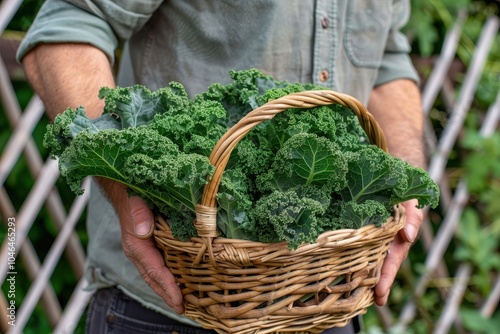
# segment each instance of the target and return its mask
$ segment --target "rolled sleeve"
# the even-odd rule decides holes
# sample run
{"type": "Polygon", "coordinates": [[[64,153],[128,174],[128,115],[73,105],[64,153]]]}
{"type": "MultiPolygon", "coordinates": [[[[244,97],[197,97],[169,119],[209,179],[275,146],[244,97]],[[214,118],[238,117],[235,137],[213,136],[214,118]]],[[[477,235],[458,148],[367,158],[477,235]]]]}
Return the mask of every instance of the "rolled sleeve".
{"type": "Polygon", "coordinates": [[[99,17],[107,22],[119,39],[124,40],[128,39],[136,32],[143,27],[164,0],[65,0],[99,17]]]}
{"type": "Polygon", "coordinates": [[[410,11],[408,0],[395,0],[391,14],[392,22],[387,41],[385,50],[375,83],[375,85],[380,85],[393,80],[402,79],[409,79],[419,83],[419,77],[417,72],[414,67],[409,55],[411,48],[406,36],[401,32],[401,28],[408,22],[410,11]]]}
{"type": "Polygon", "coordinates": [[[19,62],[26,53],[38,44],[43,43],[84,43],[93,45],[103,51],[113,63],[114,53],[120,41],[128,39],[135,32],[144,26],[162,1],[109,1],[71,0],[67,1],[59,0],[49,0],[44,3],[32,25],[28,31],[19,48],[17,55],[19,62]]]}

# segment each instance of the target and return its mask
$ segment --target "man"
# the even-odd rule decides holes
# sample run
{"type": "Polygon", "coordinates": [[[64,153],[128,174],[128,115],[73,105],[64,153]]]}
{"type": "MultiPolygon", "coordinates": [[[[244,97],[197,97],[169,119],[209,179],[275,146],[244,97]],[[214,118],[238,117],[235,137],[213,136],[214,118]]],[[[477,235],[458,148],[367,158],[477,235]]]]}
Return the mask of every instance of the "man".
{"type": "MultiPolygon", "coordinates": [[[[408,18],[408,0],[337,0],[260,0],[237,2],[216,0],[180,1],[47,0],[22,44],[18,55],[35,90],[41,97],[51,118],[69,107],[85,106],[89,117],[99,117],[104,103],[96,97],[101,86],[115,86],[113,66],[115,52],[126,40],[130,45],[133,74],[137,82],[154,90],[174,81],[182,82],[191,96],[203,91],[213,82],[228,83],[228,70],[257,68],[277,79],[292,82],[313,82],[356,97],[374,114],[386,134],[390,153],[420,167],[425,167],[422,118],[416,74],[408,57],[409,45],[399,30],[408,18]]],[[[140,198],[128,198],[124,185],[100,178],[99,182],[108,200],[94,186],[89,207],[88,222],[89,241],[87,271],[90,288],[98,290],[90,308],[88,318],[88,333],[99,333],[114,329],[121,333],[152,333],[166,331],[193,333],[202,332],[194,322],[180,315],[183,311],[182,295],[152,239],[153,214],[140,198]]],[[[380,280],[375,290],[377,305],[385,304],[396,273],[416,236],[424,214],[412,202],[406,202],[407,224],[397,236],[385,261],[380,280]]],[[[328,333],[353,333],[352,323],[348,328],[334,329],[328,333]]]]}

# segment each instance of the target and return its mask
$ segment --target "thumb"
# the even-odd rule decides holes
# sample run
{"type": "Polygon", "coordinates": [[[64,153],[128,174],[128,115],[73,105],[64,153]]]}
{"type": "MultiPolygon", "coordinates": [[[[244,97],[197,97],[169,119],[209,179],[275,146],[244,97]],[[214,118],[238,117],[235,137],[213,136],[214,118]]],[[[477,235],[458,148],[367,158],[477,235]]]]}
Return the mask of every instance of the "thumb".
{"type": "Polygon", "coordinates": [[[406,221],[405,225],[400,234],[404,241],[411,243],[415,241],[418,236],[418,233],[423,220],[424,216],[423,210],[417,208],[418,200],[409,200],[411,201],[404,202],[403,205],[406,211],[406,221]]]}
{"type": "Polygon", "coordinates": [[[129,208],[134,231],[137,237],[142,239],[146,239],[152,236],[154,228],[154,219],[153,214],[144,200],[137,196],[129,198],[129,208]]]}

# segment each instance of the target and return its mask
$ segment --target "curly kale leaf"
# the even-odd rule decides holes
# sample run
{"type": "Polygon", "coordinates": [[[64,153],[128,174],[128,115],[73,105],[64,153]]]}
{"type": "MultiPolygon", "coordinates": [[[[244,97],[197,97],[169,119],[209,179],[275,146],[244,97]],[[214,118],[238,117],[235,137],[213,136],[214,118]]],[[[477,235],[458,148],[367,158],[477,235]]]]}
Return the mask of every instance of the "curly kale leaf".
{"type": "MultiPolygon", "coordinates": [[[[169,217],[186,217],[191,211],[191,224],[194,219],[194,208],[201,198],[203,187],[213,172],[213,167],[205,154],[187,153],[181,150],[182,146],[160,131],[163,124],[169,124],[170,135],[186,126],[181,122],[175,122],[192,109],[192,102],[188,99],[182,86],[174,83],[153,93],[144,87],[137,85],[132,87],[111,89],[103,88],[100,92],[106,103],[104,116],[94,119],[88,119],[83,108],[69,109],[57,117],[53,125],[48,126],[45,143],[50,149],[53,157],[59,157],[59,165],[62,175],[75,193],[81,193],[80,184],[86,176],[98,176],[118,181],[128,186],[130,193],[143,197],[149,204],[169,217]]],[[[206,120],[195,124],[191,118],[191,129],[202,131],[199,135],[212,137],[212,142],[205,138],[206,145],[197,149],[206,154],[208,144],[213,146],[218,138],[225,130],[215,123],[225,114],[224,109],[207,107],[198,108],[192,114],[196,115],[195,121],[206,120]]]]}
{"type": "Polygon", "coordinates": [[[123,88],[112,89],[105,87],[100,90],[99,98],[105,98],[105,113],[115,115],[115,119],[116,127],[121,129],[131,127],[137,127],[141,125],[149,124],[155,115],[162,112],[161,97],[157,94],[155,94],[145,87],[138,85],[133,87],[133,89],[123,88]]]}
{"type": "Polygon", "coordinates": [[[242,71],[230,71],[228,76],[233,80],[230,84],[223,85],[219,83],[215,83],[210,86],[207,91],[195,97],[195,102],[202,101],[217,101],[221,103],[228,112],[228,121],[227,125],[231,126],[237,123],[247,113],[263,104],[262,96],[270,90],[289,87],[289,83],[285,81],[280,81],[276,80],[270,76],[263,74],[261,71],[254,69],[242,71]]]}
{"type": "MultiPolygon", "coordinates": [[[[405,176],[405,164],[402,160],[394,158],[378,148],[374,146],[366,146],[355,152],[346,152],[344,155],[348,162],[347,183],[347,187],[340,192],[342,199],[346,202],[353,201],[361,203],[378,195],[387,191],[391,191],[398,188],[402,190],[407,188],[405,176]]],[[[389,205],[390,197],[384,199],[384,204],[389,205]]]]}
{"type": "Polygon", "coordinates": [[[213,167],[209,162],[208,158],[197,154],[191,154],[179,153],[177,156],[165,154],[157,158],[153,158],[144,154],[135,154],[129,157],[123,167],[123,171],[128,180],[136,186],[134,188],[140,187],[146,190],[145,196],[155,195],[150,198],[152,203],[160,207],[162,202],[176,209],[176,203],[181,204],[195,213],[195,204],[200,201],[204,186],[207,182],[207,177],[213,173],[213,167]],[[168,202],[167,199],[173,199],[168,202]]]}
{"type": "Polygon", "coordinates": [[[218,225],[219,229],[223,235],[229,238],[244,239],[251,239],[252,235],[247,233],[249,221],[248,213],[252,211],[252,200],[248,192],[249,182],[247,176],[241,169],[232,169],[224,172],[224,176],[221,183],[217,197],[218,207],[218,225]]]}
{"type": "Polygon", "coordinates": [[[44,141],[44,145],[50,149],[52,157],[59,157],[78,134],[84,130],[92,133],[96,133],[102,130],[113,129],[119,130],[138,126],[151,124],[156,114],[164,114],[167,110],[172,112],[174,104],[168,101],[177,101],[176,108],[183,109],[191,103],[183,87],[176,83],[172,83],[169,87],[153,92],[141,85],[113,88],[103,87],[99,93],[99,97],[105,99],[105,106],[103,115],[94,119],[89,119],[81,106],[76,109],[69,108],[55,118],[54,124],[48,126],[44,141]]]}
{"type": "Polygon", "coordinates": [[[269,195],[258,200],[253,211],[253,225],[251,229],[260,242],[274,242],[287,241],[289,249],[294,249],[303,243],[314,242],[323,230],[322,225],[322,218],[326,210],[324,205],[320,200],[306,196],[302,197],[295,191],[290,190],[286,191],[275,191],[269,195]]]}
{"type": "Polygon", "coordinates": [[[247,176],[250,177],[262,173],[262,171],[267,169],[271,162],[275,153],[266,146],[261,146],[248,139],[245,138],[241,141],[240,141],[231,154],[228,164],[226,169],[237,169],[244,170],[247,176]]]}
{"type": "Polygon", "coordinates": [[[100,89],[99,97],[105,100],[104,115],[114,115],[116,124],[115,128],[123,129],[130,127],[137,127],[150,124],[156,115],[165,113],[174,114],[185,111],[191,104],[184,87],[178,83],[173,82],[169,86],[153,92],[141,85],[136,85],[129,87],[123,87],[111,88],[105,87],[100,89]]]}
{"type": "Polygon", "coordinates": [[[405,163],[405,184],[407,185],[403,190],[398,187],[394,188],[394,193],[391,199],[391,204],[393,205],[413,199],[417,199],[418,203],[417,207],[420,208],[427,206],[434,208],[438,205],[440,193],[439,188],[433,181],[425,170],[405,163]]]}
{"type": "Polygon", "coordinates": [[[197,235],[197,231],[193,222],[193,212],[184,208],[180,208],[176,210],[168,210],[168,215],[166,215],[167,221],[170,228],[174,237],[182,241],[186,241],[193,237],[197,235]]]}
{"type": "Polygon", "coordinates": [[[271,168],[260,176],[257,180],[258,187],[262,191],[271,191],[275,189],[282,191],[286,191],[299,185],[323,187],[327,187],[330,191],[339,190],[345,186],[345,175],[347,171],[347,164],[338,146],[327,139],[314,134],[302,133],[290,138],[277,153],[271,168]]]}
{"type": "Polygon", "coordinates": [[[196,153],[208,156],[219,139],[227,130],[226,126],[220,124],[225,122],[227,115],[226,111],[219,102],[211,101],[200,101],[181,111],[167,114],[162,117],[157,117],[151,125],[151,128],[159,132],[164,136],[169,138],[176,142],[180,150],[186,153],[196,153]]]}
{"type": "Polygon", "coordinates": [[[286,141],[293,136],[300,133],[310,133],[326,138],[340,146],[342,151],[351,150],[355,150],[361,146],[368,144],[368,140],[366,134],[359,124],[358,119],[352,111],[340,105],[333,105],[329,106],[323,106],[306,109],[289,109],[276,115],[271,121],[262,123],[247,136],[260,143],[261,147],[266,146],[280,149],[286,141]]]}
{"type": "Polygon", "coordinates": [[[342,229],[357,229],[369,225],[381,226],[389,218],[390,214],[385,205],[378,201],[369,199],[361,203],[353,201],[348,202],[340,201],[335,201],[329,209],[328,215],[333,218],[330,222],[331,225],[329,226],[331,230],[342,229]]]}
{"type": "Polygon", "coordinates": [[[163,137],[158,133],[145,128],[137,128],[133,130],[127,129],[119,131],[114,129],[101,131],[94,133],[87,131],[83,131],[73,139],[67,149],[60,155],[59,166],[63,177],[65,177],[72,190],[80,194],[80,183],[88,175],[104,177],[130,184],[130,180],[127,180],[123,170],[127,160],[130,156],[139,152],[149,156],[156,157],[160,156],[164,152],[174,156],[178,154],[177,146],[167,138],[163,137]]]}
{"type": "Polygon", "coordinates": [[[419,168],[412,166],[405,161],[394,157],[384,152],[380,149],[372,145],[365,146],[355,152],[346,152],[345,156],[348,161],[347,187],[340,192],[342,199],[346,202],[353,201],[361,203],[369,199],[375,200],[385,205],[389,210],[396,204],[412,199],[417,199],[419,208],[429,205],[433,207],[437,205],[439,197],[439,189],[429,176],[427,172],[419,168]]]}

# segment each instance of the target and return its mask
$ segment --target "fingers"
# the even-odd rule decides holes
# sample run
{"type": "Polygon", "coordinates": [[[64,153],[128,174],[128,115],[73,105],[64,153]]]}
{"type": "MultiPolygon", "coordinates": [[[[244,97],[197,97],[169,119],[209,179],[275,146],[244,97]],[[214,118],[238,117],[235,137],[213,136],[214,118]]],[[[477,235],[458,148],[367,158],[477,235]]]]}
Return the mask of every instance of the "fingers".
{"type": "Polygon", "coordinates": [[[182,293],[176,282],[175,278],[166,266],[160,251],[156,246],[154,241],[151,237],[154,230],[154,218],[153,214],[145,202],[139,197],[126,198],[128,202],[128,211],[120,215],[120,220],[122,231],[122,246],[125,254],[135,266],[145,281],[174,311],[180,314],[184,313],[183,298],[182,293]]]}
{"type": "Polygon", "coordinates": [[[402,263],[406,257],[411,246],[411,243],[409,243],[398,234],[392,243],[391,247],[384,261],[381,271],[381,276],[379,282],[375,287],[375,303],[380,306],[385,305],[387,301],[390,291],[390,289],[395,279],[397,273],[402,263]]]}
{"type": "Polygon", "coordinates": [[[149,238],[152,236],[154,229],[154,218],[153,214],[145,202],[141,198],[137,197],[131,197],[129,200],[129,205],[130,213],[135,234],[138,238],[145,239],[149,238]]]}
{"type": "Polygon", "coordinates": [[[406,257],[412,244],[416,239],[418,235],[418,231],[423,221],[423,211],[416,208],[417,200],[414,200],[402,203],[406,210],[406,220],[404,228],[398,233],[393,241],[383,264],[381,271],[381,276],[379,282],[375,287],[375,303],[380,306],[386,304],[390,291],[392,285],[399,269],[406,257]]]}
{"type": "Polygon", "coordinates": [[[123,184],[102,178],[98,178],[99,183],[112,202],[119,217],[121,228],[123,250],[125,254],[136,267],[138,271],[151,288],[176,312],[180,314],[184,313],[183,298],[182,293],[176,282],[175,278],[166,266],[161,254],[151,237],[154,230],[154,218],[153,214],[145,202],[138,197],[128,197],[126,188],[123,184]]]}
{"type": "Polygon", "coordinates": [[[132,261],[147,284],[175,311],[180,314],[184,313],[183,297],[180,289],[176,282],[175,278],[165,265],[164,260],[160,252],[155,245],[153,239],[142,240],[128,234],[123,241],[123,247],[128,258],[132,261]]]}

